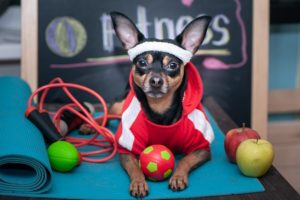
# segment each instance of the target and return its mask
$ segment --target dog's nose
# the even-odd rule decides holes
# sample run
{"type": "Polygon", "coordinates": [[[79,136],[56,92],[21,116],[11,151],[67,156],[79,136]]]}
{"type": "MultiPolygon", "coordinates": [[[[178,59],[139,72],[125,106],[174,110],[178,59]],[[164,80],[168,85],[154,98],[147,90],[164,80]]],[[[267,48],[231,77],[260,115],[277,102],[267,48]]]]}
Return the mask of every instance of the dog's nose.
{"type": "Polygon", "coordinates": [[[161,77],[157,76],[154,76],[150,78],[150,84],[152,87],[157,88],[161,87],[163,83],[163,79],[161,77]]]}

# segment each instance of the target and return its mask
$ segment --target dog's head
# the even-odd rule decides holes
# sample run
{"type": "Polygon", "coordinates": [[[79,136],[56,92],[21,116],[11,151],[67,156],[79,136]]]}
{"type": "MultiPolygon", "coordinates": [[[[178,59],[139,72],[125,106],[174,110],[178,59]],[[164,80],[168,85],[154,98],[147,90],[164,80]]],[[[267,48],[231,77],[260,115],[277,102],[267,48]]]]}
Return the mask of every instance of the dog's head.
{"type": "Polygon", "coordinates": [[[211,18],[208,16],[201,16],[191,21],[177,37],[173,40],[166,40],[148,39],[140,32],[132,21],[124,14],[116,12],[112,12],[111,17],[116,34],[122,43],[123,47],[127,50],[130,58],[133,63],[132,74],[134,83],[143,90],[147,97],[154,98],[160,98],[177,90],[181,84],[184,76],[184,65],[189,62],[192,56],[197,50],[203,41],[211,18]]]}

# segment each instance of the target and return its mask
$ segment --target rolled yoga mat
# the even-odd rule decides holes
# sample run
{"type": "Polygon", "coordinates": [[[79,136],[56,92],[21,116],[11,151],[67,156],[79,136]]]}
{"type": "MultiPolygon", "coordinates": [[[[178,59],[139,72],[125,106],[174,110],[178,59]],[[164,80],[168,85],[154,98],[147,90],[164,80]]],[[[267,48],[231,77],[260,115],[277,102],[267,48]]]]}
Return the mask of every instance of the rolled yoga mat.
{"type": "Polygon", "coordinates": [[[52,173],[49,161],[47,155],[47,150],[42,136],[40,132],[30,121],[25,118],[24,114],[27,107],[27,101],[31,93],[31,90],[26,82],[17,77],[0,77],[0,142],[0,193],[5,194],[38,194],[46,192],[51,188],[52,182],[52,173]]]}

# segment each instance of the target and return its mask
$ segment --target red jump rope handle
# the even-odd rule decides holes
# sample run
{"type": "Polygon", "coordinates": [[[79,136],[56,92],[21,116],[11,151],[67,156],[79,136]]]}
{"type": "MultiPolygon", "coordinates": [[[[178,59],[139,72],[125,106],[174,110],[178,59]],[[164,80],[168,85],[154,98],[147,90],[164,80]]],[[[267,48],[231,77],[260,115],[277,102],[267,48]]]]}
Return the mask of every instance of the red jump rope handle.
{"type": "Polygon", "coordinates": [[[52,143],[61,139],[62,139],[62,136],[61,136],[51,120],[50,116],[49,116],[48,112],[40,112],[36,109],[32,109],[32,108],[28,110],[27,110],[26,114],[25,114],[28,119],[41,131],[43,135],[45,140],[50,143],[52,143]]]}

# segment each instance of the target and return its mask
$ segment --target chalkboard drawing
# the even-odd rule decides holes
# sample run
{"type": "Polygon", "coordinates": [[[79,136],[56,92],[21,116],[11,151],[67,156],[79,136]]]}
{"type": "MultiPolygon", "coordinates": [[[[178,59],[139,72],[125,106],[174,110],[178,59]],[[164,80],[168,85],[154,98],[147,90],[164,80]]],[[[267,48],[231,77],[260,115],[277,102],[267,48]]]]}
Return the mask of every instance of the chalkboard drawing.
{"type": "MultiPolygon", "coordinates": [[[[204,57],[201,66],[207,69],[218,70],[236,68],[240,68],[247,65],[248,59],[247,48],[247,42],[246,23],[241,15],[242,9],[241,0],[232,0],[233,8],[232,15],[220,14],[214,15],[212,23],[208,32],[212,32],[216,31],[223,34],[224,41],[218,40],[211,42],[212,38],[212,34],[207,34],[203,47],[208,43],[208,47],[198,51],[196,55],[204,57]],[[224,49],[220,49],[221,46],[228,45],[230,46],[238,44],[234,48],[224,49]],[[236,34],[240,34],[240,38],[231,38],[231,32],[236,32],[236,34]],[[222,60],[219,56],[226,56],[227,61],[222,60]],[[220,22],[224,23],[224,27],[220,27],[220,22]],[[235,61],[228,61],[235,58],[240,59],[235,61]],[[231,20],[234,25],[229,25],[231,20]]],[[[108,50],[105,46],[106,42],[111,42],[110,47],[114,48],[113,42],[114,38],[110,18],[106,13],[103,13],[100,18],[100,22],[102,26],[103,49],[107,51],[99,57],[89,57],[84,60],[86,61],[72,63],[72,61],[67,63],[59,64],[50,64],[50,68],[55,69],[81,68],[105,66],[113,64],[129,63],[128,57],[124,54],[120,54],[104,56],[108,53],[111,53],[114,49],[108,50]]],[[[166,25],[167,33],[175,33],[175,29],[174,25],[176,22],[176,26],[184,21],[192,20],[192,16],[181,16],[177,22],[172,21],[172,19],[155,17],[151,23],[146,13],[146,7],[142,6],[137,6],[137,25],[144,24],[143,27],[147,25],[147,30],[153,28],[155,35],[157,35],[156,30],[159,33],[163,33],[163,24],[166,25]],[[159,32],[158,29],[162,29],[159,32]]],[[[71,22],[64,22],[62,28],[65,34],[61,36],[65,42],[60,42],[57,38],[60,36],[53,36],[56,29],[58,29],[58,23],[55,19],[50,23],[47,38],[51,41],[48,45],[54,52],[58,52],[60,56],[63,49],[67,49],[68,53],[75,49],[73,44],[75,40],[74,38],[81,38],[80,34],[76,35],[76,28],[73,28],[73,36],[69,36],[71,32],[69,33],[66,32],[67,27],[70,27],[71,22]],[[68,48],[59,47],[61,46],[66,47],[68,48]]],[[[193,0],[181,0],[179,4],[193,10],[193,7],[197,2],[193,0]]],[[[247,9],[243,9],[243,13],[247,13],[247,9]]],[[[79,49],[79,43],[76,49],[79,49]]],[[[73,27],[77,27],[75,24],[73,27]]]]}
{"type": "Polygon", "coordinates": [[[242,59],[240,62],[236,63],[231,63],[229,64],[225,63],[218,59],[214,57],[206,57],[203,62],[203,66],[206,68],[211,69],[224,69],[237,68],[241,67],[245,65],[248,59],[247,52],[247,38],[245,25],[243,20],[241,16],[241,5],[240,0],[235,0],[236,6],[237,6],[235,14],[236,16],[237,21],[240,27],[241,35],[241,49],[242,59]]]}
{"type": "Polygon", "coordinates": [[[181,0],[182,4],[187,7],[190,7],[193,3],[194,0],[181,0]]]}
{"type": "Polygon", "coordinates": [[[87,36],[86,31],[83,25],[77,20],[73,18],[69,17],[57,17],[52,20],[48,26],[45,33],[46,41],[49,49],[54,53],[62,57],[73,57],[80,53],[85,46],[87,41],[87,36]]]}

